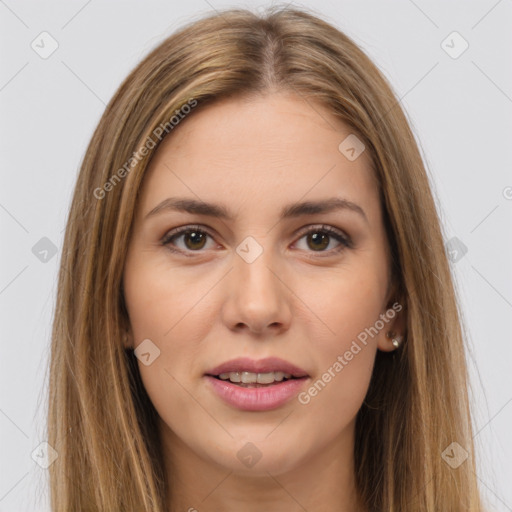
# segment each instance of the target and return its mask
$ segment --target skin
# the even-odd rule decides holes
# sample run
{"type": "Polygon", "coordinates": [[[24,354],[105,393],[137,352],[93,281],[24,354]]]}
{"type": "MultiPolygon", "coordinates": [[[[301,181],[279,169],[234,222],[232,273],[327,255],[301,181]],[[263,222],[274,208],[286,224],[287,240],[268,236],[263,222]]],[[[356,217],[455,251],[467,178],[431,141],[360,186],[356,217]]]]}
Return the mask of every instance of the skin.
{"type": "Polygon", "coordinates": [[[351,131],[319,104],[285,92],[274,92],[249,98],[230,98],[195,110],[162,142],[151,162],[144,179],[124,271],[124,287],[131,328],[126,346],[136,347],[148,337],[160,350],[160,355],[147,366],[138,361],[143,383],[160,417],[160,426],[169,478],[172,511],[285,511],[366,511],[355,489],[353,455],[355,418],[367,392],[377,349],[389,351],[394,349],[386,332],[402,333],[401,314],[388,322],[308,404],[302,404],[295,398],[279,408],[264,412],[242,411],[226,404],[211,390],[203,375],[208,370],[235,357],[280,357],[304,369],[310,377],[302,390],[307,390],[345,353],[363,330],[373,325],[395,300],[389,276],[389,253],[376,186],[366,151],[351,162],[337,148],[351,131]],[[224,204],[236,217],[232,221],[168,210],[144,219],[148,212],[171,195],[224,204]],[[335,196],[342,197],[360,205],[367,218],[347,209],[280,220],[282,206],[306,200],[320,200],[335,196]],[[353,248],[344,247],[333,237],[327,238],[328,246],[322,249],[299,230],[324,224],[336,228],[353,241],[353,248]],[[173,228],[197,224],[210,233],[204,240],[180,235],[173,240],[175,248],[183,253],[173,253],[160,241],[173,228]],[[263,253],[250,264],[237,254],[236,248],[249,235],[263,247],[263,253]],[[253,467],[246,467],[236,455],[247,442],[254,443],[262,457],[253,467]]]}

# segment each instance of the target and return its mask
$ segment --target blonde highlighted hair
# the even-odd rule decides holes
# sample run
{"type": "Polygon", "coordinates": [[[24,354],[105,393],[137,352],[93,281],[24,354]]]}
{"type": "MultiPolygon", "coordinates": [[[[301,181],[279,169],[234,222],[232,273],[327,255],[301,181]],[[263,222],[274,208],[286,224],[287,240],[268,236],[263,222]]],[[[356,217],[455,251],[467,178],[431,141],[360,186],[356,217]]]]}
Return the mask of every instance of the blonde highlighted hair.
{"type": "Polygon", "coordinates": [[[369,510],[381,512],[480,512],[481,506],[475,472],[463,331],[441,229],[425,168],[410,126],[388,82],[374,64],[350,38],[319,17],[302,10],[277,7],[260,16],[243,9],[227,10],[195,20],[163,41],[126,78],[106,108],[84,156],[71,205],[63,247],[52,336],[49,391],[48,441],[60,455],[49,468],[52,511],[167,511],[169,507],[164,463],[156,425],[157,414],[144,389],[133,353],[123,348],[122,337],[128,321],[122,286],[122,274],[141,182],[158,144],[148,148],[148,139],[155,140],[155,131],[193,98],[197,103],[194,112],[207,103],[230,96],[286,90],[323,105],[363,141],[370,156],[381,202],[393,263],[392,272],[398,298],[405,307],[407,334],[395,355],[378,351],[371,383],[356,421],[355,465],[358,489],[369,510]],[[455,441],[471,455],[455,470],[442,459],[442,452],[455,441]]]}

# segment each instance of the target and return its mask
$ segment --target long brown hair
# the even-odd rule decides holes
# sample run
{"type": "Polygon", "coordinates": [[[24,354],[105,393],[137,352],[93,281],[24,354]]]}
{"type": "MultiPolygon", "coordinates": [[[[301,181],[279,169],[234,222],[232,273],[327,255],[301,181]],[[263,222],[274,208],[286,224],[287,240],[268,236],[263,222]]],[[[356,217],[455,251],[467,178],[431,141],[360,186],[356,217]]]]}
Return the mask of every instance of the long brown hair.
{"type": "Polygon", "coordinates": [[[162,138],[162,126],[172,135],[170,119],[194,101],[196,110],[206,103],[230,96],[282,90],[293,92],[311,103],[320,102],[362,140],[371,158],[374,176],[378,185],[393,263],[392,269],[398,297],[405,308],[407,331],[403,345],[392,355],[378,351],[370,387],[356,421],[355,465],[358,488],[369,510],[383,512],[482,511],[476,479],[463,332],[443,237],[426,170],[409,124],[390,85],[364,52],[347,36],[316,15],[292,8],[273,8],[261,16],[242,9],[227,10],[195,20],[166,39],[130,73],[107,106],[85,154],[71,204],[63,248],[52,337],[49,391],[48,441],[60,455],[49,468],[52,511],[59,512],[74,510],[168,511],[166,478],[156,425],[157,414],[144,389],[133,354],[122,347],[122,336],[128,321],[122,289],[122,274],[140,186],[148,164],[162,138]],[[470,455],[455,469],[442,453],[451,446],[470,455]]]}

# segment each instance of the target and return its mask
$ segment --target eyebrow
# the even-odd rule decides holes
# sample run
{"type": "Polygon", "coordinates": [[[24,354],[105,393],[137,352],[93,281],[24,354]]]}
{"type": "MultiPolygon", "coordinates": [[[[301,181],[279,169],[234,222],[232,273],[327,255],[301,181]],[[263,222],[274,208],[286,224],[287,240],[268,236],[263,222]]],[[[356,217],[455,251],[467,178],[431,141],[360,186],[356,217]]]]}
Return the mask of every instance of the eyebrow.
{"type": "MultiPolygon", "coordinates": [[[[217,204],[200,201],[190,198],[183,198],[176,197],[165,199],[146,214],[145,219],[155,215],[160,212],[165,211],[179,211],[194,214],[207,216],[232,221],[234,217],[225,206],[217,204]]],[[[368,224],[368,219],[363,209],[355,203],[343,198],[333,197],[315,201],[307,201],[288,205],[283,208],[281,212],[281,219],[288,219],[307,215],[327,213],[339,210],[347,210],[355,212],[362,216],[368,224]]]]}

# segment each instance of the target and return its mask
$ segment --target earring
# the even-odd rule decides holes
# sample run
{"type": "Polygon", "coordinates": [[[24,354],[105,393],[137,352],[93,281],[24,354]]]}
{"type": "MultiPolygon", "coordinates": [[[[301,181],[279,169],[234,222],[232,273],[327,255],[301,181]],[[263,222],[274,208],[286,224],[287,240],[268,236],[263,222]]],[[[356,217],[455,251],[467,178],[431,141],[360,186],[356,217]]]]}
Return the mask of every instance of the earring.
{"type": "Polygon", "coordinates": [[[396,333],[392,332],[388,332],[387,335],[388,338],[392,338],[392,343],[396,350],[397,349],[398,349],[400,345],[401,341],[401,336],[394,337],[396,333]]]}

